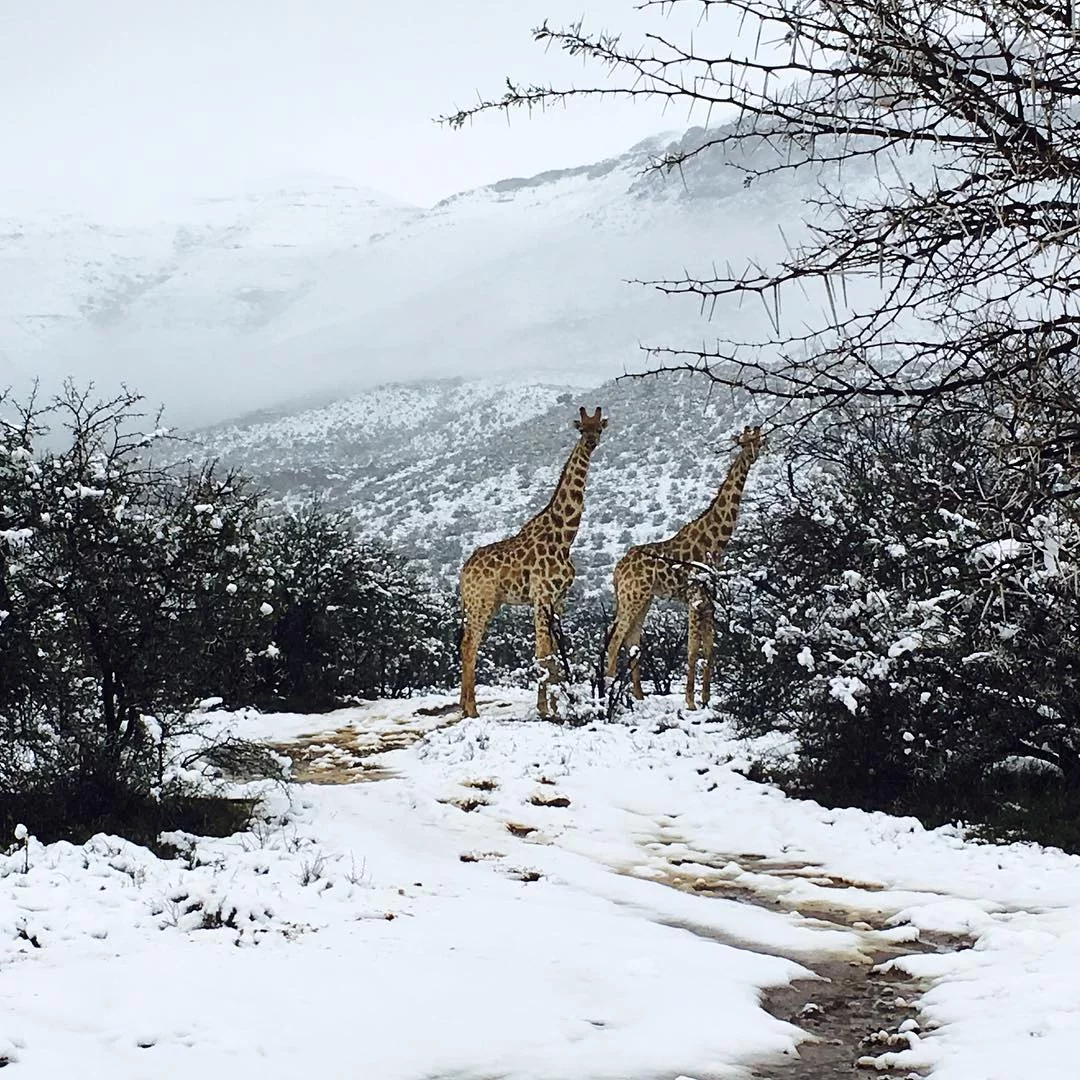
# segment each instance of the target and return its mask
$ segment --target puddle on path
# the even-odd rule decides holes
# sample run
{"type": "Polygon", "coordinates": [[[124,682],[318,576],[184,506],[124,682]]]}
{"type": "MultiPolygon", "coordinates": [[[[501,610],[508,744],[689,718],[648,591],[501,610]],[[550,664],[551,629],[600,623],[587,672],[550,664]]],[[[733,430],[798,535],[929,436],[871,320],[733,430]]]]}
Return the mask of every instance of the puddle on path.
{"type": "MultiPolygon", "coordinates": [[[[729,880],[701,876],[702,868],[727,869],[734,864],[750,872],[786,879],[798,878],[827,888],[881,891],[885,886],[871,882],[854,881],[826,873],[820,866],[743,854],[699,857],[697,852],[692,859],[680,856],[669,859],[661,873],[620,872],[698,895],[713,896],[804,916],[807,925],[859,935],[861,959],[840,958],[823,947],[821,957],[790,957],[819,976],[815,979],[798,981],[765,993],[761,1003],[768,1012],[805,1030],[810,1037],[799,1045],[797,1058],[758,1063],[749,1075],[757,1080],[849,1080],[858,1074],[916,1078],[926,1074],[906,1068],[881,1069],[871,1060],[889,1051],[903,1050],[920,1037],[917,1002],[927,985],[892,969],[883,973],[878,966],[894,958],[914,953],[948,951],[967,947],[966,941],[922,934],[920,940],[891,943],[875,932],[884,929],[878,917],[818,900],[807,902],[795,901],[729,880]]],[[[785,955],[782,951],[716,937],[735,946],[772,955],[785,955]]],[[[650,855],[660,858],[665,842],[648,844],[650,855]]],[[[683,928],[707,936],[717,936],[687,923],[683,928]]],[[[672,840],[683,851],[682,841],[672,840]]]]}
{"type": "Polygon", "coordinates": [[[388,779],[397,774],[372,759],[391,751],[409,747],[431,732],[458,723],[461,719],[456,706],[433,709],[419,709],[411,716],[405,716],[391,720],[384,716],[366,718],[368,723],[385,725],[381,727],[347,726],[331,731],[300,735],[296,739],[268,744],[271,749],[289,758],[293,764],[293,779],[299,782],[329,785],[353,784],[388,779]],[[447,717],[433,724],[418,717],[447,717]]]}

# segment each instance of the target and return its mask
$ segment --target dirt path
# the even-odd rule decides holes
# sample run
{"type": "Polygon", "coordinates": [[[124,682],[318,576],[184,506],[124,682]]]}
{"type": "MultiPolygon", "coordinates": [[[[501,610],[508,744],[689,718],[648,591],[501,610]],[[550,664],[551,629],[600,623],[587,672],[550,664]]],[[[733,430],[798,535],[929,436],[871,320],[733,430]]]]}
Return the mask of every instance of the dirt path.
{"type": "MultiPolygon", "coordinates": [[[[758,855],[713,856],[708,862],[671,858],[671,873],[647,878],[680,890],[804,915],[825,929],[859,932],[863,939],[861,960],[840,959],[823,954],[819,960],[800,956],[797,961],[814,972],[818,979],[797,981],[766,993],[761,1003],[770,1013],[803,1029],[812,1037],[800,1044],[797,1058],[758,1064],[750,1074],[757,1080],[838,1080],[862,1073],[916,1078],[926,1074],[904,1068],[892,1069],[875,1060],[885,1053],[904,1050],[920,1038],[917,1003],[926,985],[895,970],[880,970],[889,960],[914,953],[953,951],[968,946],[965,940],[923,935],[917,940],[888,944],[876,932],[884,929],[838,903],[834,905],[819,901],[802,906],[730,881],[704,879],[686,867],[708,865],[729,870],[733,864],[777,878],[802,878],[826,887],[876,890],[882,887],[868,882],[855,883],[825,873],[821,867],[797,862],[769,861],[758,855]]],[[[768,951],[743,942],[740,947],[768,951]]]]}
{"type": "Polygon", "coordinates": [[[288,741],[267,744],[272,750],[289,758],[293,765],[292,778],[298,782],[332,785],[348,784],[387,779],[394,775],[393,771],[382,767],[374,758],[391,751],[409,747],[430,732],[460,722],[461,716],[456,704],[440,709],[419,709],[411,717],[393,718],[366,715],[364,727],[342,727],[334,730],[308,733],[288,741]]]}

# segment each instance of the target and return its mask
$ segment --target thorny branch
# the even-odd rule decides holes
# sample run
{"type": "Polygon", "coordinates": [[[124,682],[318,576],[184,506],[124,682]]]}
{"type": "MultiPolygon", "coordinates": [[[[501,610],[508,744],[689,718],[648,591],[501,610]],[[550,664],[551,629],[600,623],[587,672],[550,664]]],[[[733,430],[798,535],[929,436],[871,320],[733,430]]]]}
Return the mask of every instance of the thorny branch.
{"type": "Polygon", "coordinates": [[[662,172],[680,169],[691,183],[694,169],[736,168],[748,187],[776,174],[807,173],[820,185],[808,207],[814,223],[781,261],[643,283],[673,295],[694,297],[709,315],[750,297],[765,304],[770,328],[755,338],[647,348],[648,371],[688,370],[755,398],[765,416],[806,418],[859,401],[887,402],[917,418],[932,402],[971,402],[974,389],[992,386],[997,402],[1050,447],[1073,446],[1080,422],[1077,394],[1080,263],[1080,39],[1070,5],[1039,0],[913,0],[642,0],[644,10],[698,9],[700,24],[689,43],[651,32],[634,45],[611,33],[590,34],[580,21],[560,29],[546,23],[533,30],[536,41],[599,66],[605,77],[592,86],[562,88],[508,81],[503,93],[441,118],[456,128],[483,113],[542,108],[580,98],[649,99],[686,106],[716,124],[670,148],[650,168],[662,172]],[[821,299],[818,321],[794,328],[785,320],[784,301],[793,288],[821,299]],[[748,47],[708,50],[711,39],[748,47]],[[842,180],[830,188],[821,179],[828,169],[842,180]],[[861,195],[852,194],[851,177],[861,180],[861,195]]]}

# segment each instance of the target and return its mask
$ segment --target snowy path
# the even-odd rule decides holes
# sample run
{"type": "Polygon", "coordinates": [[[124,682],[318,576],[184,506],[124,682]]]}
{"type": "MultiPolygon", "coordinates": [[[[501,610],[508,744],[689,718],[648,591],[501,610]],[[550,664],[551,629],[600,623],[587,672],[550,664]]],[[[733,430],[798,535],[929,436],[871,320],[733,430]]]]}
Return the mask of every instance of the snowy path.
{"type": "MultiPolygon", "coordinates": [[[[33,846],[30,873],[21,874],[21,855],[0,859],[0,1053],[25,1080],[68,1075],[116,1080],[198,1074],[201,1080],[356,1075],[385,1080],[705,1080],[746,1075],[754,1063],[774,1077],[807,1033],[762,1009],[761,994],[817,970],[867,970],[872,957],[903,954],[919,930],[971,939],[969,950],[915,953],[894,963],[927,980],[917,1011],[899,1010],[887,1022],[915,1016],[923,1028],[904,1037],[910,1048],[880,1062],[950,1080],[1071,1077],[1080,1008],[1080,859],[1032,847],[991,848],[966,843],[948,830],[927,832],[910,820],[799,803],[739,776],[727,762],[740,749],[720,732],[681,729],[669,704],[655,701],[636,727],[567,730],[513,719],[524,714],[521,695],[509,694],[474,722],[417,714],[418,702],[382,702],[318,719],[328,734],[300,741],[312,771],[333,782],[298,786],[287,820],[244,837],[192,842],[186,859],[163,862],[123,842],[98,837],[86,848],[33,846]]],[[[280,744],[314,732],[312,717],[238,715],[220,721],[280,744]]]]}

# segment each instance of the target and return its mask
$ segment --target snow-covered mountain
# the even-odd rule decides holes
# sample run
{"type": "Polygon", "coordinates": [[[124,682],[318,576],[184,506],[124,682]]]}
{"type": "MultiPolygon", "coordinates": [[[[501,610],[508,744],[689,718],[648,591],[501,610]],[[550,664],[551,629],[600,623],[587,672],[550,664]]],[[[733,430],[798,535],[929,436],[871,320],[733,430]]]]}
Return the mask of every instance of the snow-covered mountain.
{"type": "MultiPolygon", "coordinates": [[[[383,386],[321,407],[263,415],[198,433],[192,455],[216,455],[252,474],[286,505],[317,496],[329,507],[349,511],[363,530],[420,560],[436,577],[453,582],[465,556],[477,545],[511,534],[545,504],[577,437],[572,425],[580,405],[602,407],[611,420],[590,467],[585,515],[574,552],[582,586],[590,591],[607,585],[613,564],[629,544],[663,537],[707,507],[735,454],[729,433],[757,417],[709,390],[698,377],[611,381],[591,389],[546,383],[453,380],[383,386]]],[[[750,507],[755,484],[747,486],[750,507]]]]}
{"type": "MultiPolygon", "coordinates": [[[[67,373],[109,389],[122,380],[167,405],[174,420],[188,423],[226,418],[303,393],[339,393],[397,379],[493,375],[589,384],[617,374],[639,362],[639,342],[690,342],[748,330],[766,317],[758,305],[720,310],[709,323],[692,300],[673,300],[625,280],[680,275],[686,267],[707,273],[712,264],[769,258],[784,243],[776,224],[796,236],[806,188],[781,175],[744,188],[742,174],[716,153],[697,156],[680,175],[642,171],[671,140],[658,137],[612,160],[524,179],[508,179],[421,210],[331,178],[291,177],[237,197],[193,203],[140,227],[107,226],[61,212],[0,218],[0,385],[42,375],[47,385],[67,373]]],[[[697,129],[682,137],[692,143],[702,136],[697,129]]]]}

